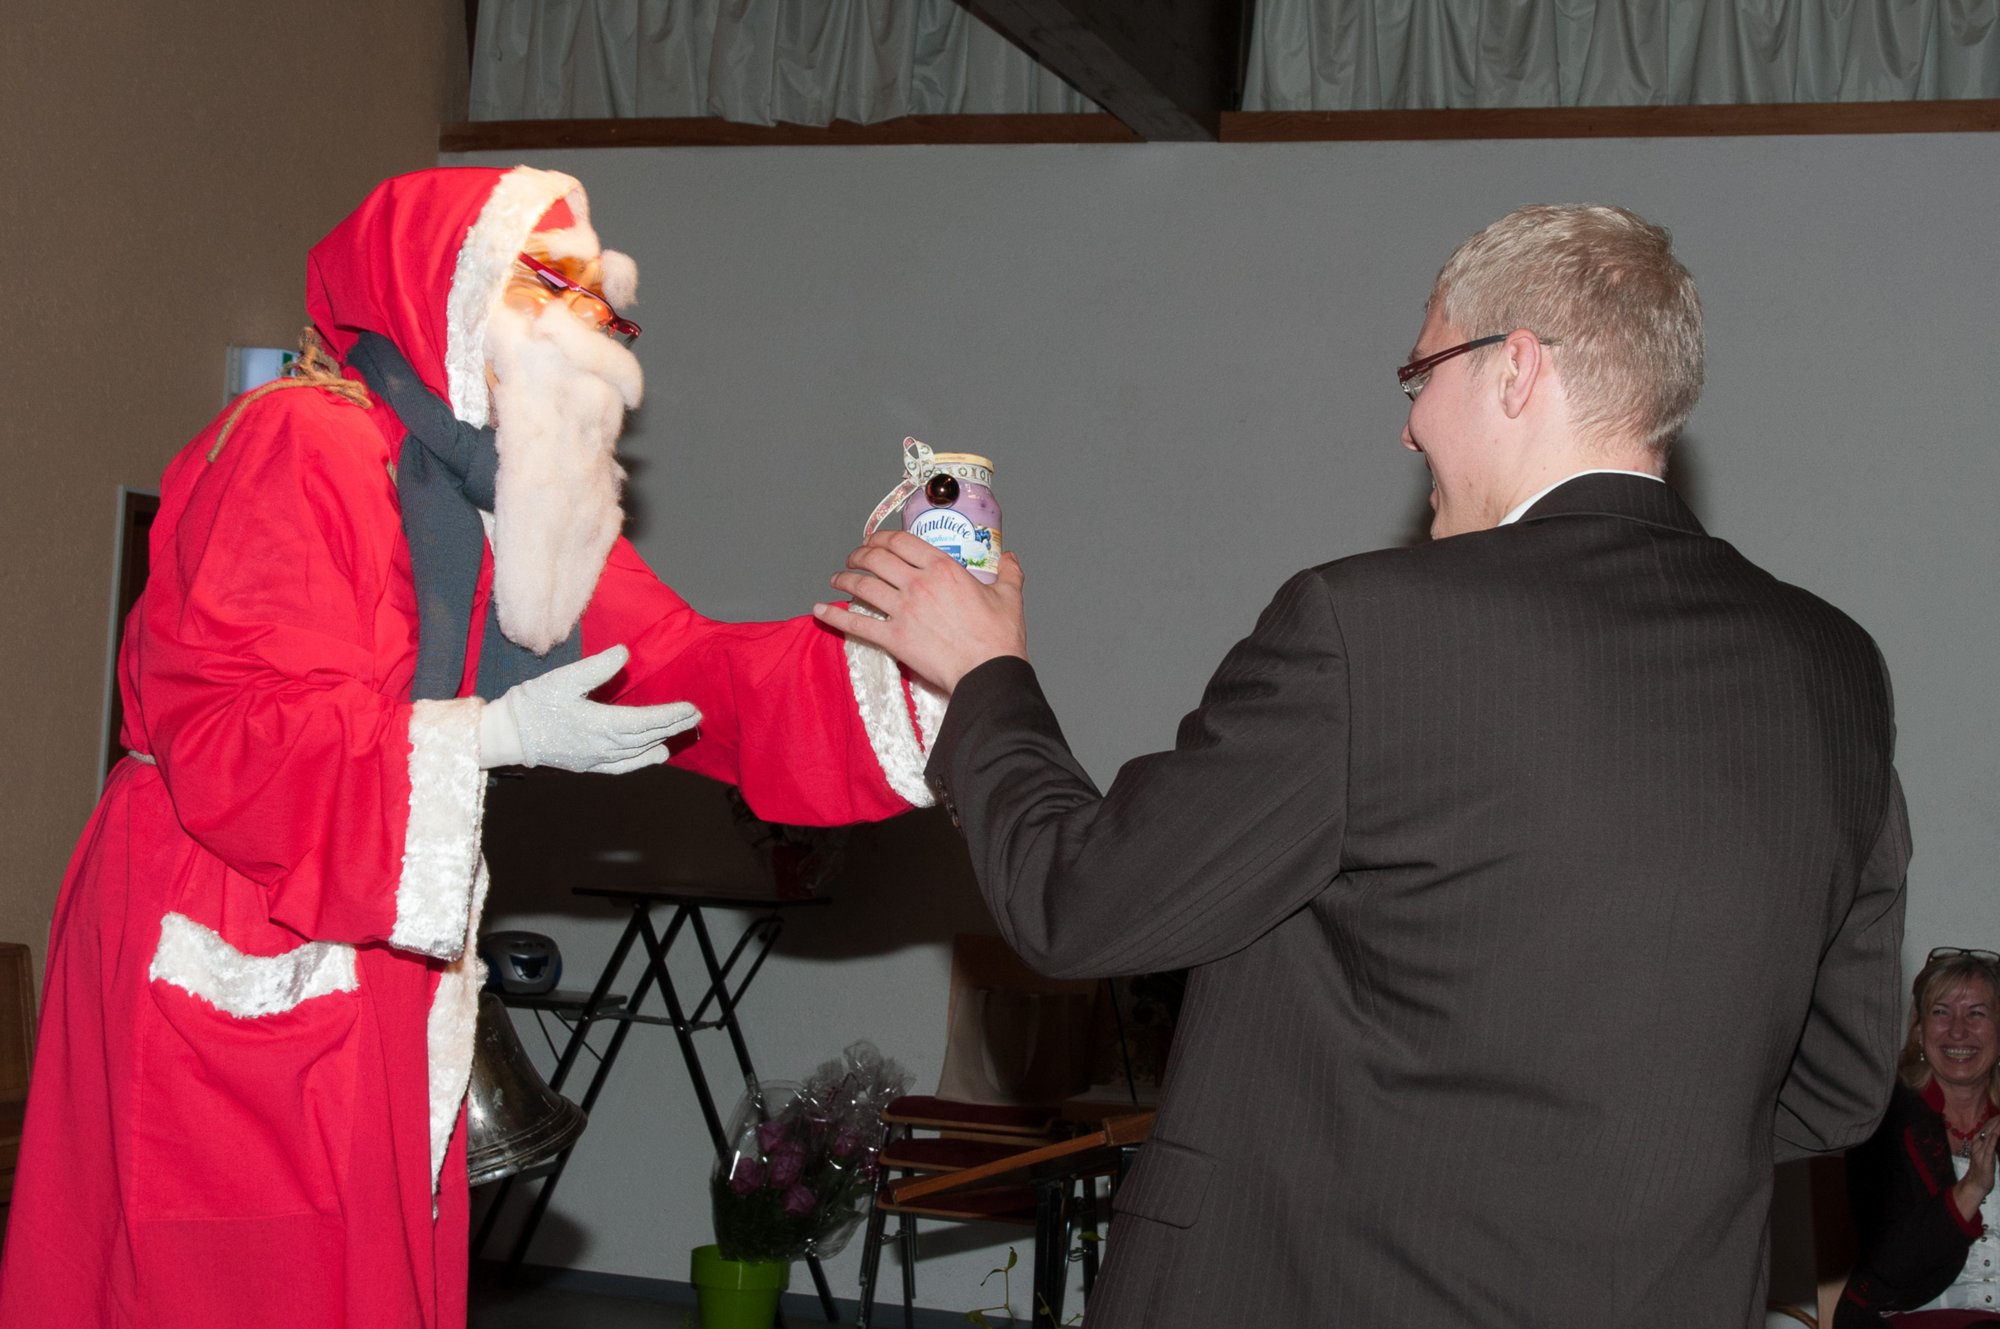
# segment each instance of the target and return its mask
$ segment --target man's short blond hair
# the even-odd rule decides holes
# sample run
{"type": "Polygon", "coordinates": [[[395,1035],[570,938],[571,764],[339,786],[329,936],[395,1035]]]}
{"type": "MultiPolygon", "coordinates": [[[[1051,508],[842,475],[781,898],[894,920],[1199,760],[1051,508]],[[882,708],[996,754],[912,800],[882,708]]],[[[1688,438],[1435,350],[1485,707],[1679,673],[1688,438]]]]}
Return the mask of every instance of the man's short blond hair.
{"type": "Polygon", "coordinates": [[[1458,246],[1437,277],[1426,309],[1441,309],[1446,323],[1469,339],[1527,329],[1554,346],[1553,353],[1579,433],[1598,443],[1630,438],[1663,459],[1698,398],[1705,373],[1701,307],[1692,277],[1671,251],[1670,233],[1622,208],[1599,205],[1535,205],[1508,214],[1458,246]]]}

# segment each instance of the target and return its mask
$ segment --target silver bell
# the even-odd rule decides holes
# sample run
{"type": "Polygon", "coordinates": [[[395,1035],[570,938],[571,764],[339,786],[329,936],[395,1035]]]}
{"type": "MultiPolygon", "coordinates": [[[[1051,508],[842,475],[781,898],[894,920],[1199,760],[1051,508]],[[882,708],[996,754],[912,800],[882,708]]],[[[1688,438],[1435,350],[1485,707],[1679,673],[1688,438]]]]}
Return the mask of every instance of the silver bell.
{"type": "Polygon", "coordinates": [[[467,1101],[467,1164],[469,1185],[477,1186],[504,1178],[551,1160],[574,1144],[588,1122],[583,1110],[548,1087],[524,1051],[503,1002],[493,993],[481,994],[467,1101]]]}

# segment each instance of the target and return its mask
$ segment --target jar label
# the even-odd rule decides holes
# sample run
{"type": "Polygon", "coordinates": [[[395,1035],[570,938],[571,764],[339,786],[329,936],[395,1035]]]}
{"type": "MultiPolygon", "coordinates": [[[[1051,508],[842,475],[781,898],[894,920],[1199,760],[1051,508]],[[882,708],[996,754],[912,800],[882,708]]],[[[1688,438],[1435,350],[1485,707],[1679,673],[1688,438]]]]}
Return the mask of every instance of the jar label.
{"type": "Polygon", "coordinates": [[[928,508],[909,522],[908,530],[952,557],[963,566],[976,573],[997,574],[999,567],[999,551],[996,533],[989,528],[976,525],[957,509],[946,507],[928,508]]]}

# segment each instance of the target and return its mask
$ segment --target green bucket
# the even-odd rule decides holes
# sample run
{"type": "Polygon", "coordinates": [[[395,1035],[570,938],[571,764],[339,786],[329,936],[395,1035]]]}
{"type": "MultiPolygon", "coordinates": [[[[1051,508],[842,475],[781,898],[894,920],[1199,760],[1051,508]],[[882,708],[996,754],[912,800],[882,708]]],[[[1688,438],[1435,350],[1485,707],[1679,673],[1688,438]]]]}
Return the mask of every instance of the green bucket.
{"type": "Polygon", "coordinates": [[[790,1261],[736,1261],[723,1259],[716,1244],[694,1248],[691,1263],[691,1280],[697,1292],[701,1329],[769,1329],[775,1323],[780,1296],[789,1284],[790,1261]]]}

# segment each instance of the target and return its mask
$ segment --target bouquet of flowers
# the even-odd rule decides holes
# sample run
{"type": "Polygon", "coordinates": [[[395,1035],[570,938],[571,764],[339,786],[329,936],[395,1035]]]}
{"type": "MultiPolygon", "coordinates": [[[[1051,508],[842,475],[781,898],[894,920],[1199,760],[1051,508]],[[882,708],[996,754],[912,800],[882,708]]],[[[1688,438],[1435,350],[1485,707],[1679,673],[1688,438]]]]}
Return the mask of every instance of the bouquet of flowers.
{"type": "Polygon", "coordinates": [[[731,1154],[718,1162],[711,1183],[715,1231],[722,1258],[746,1261],[790,1260],[809,1255],[825,1258],[841,1250],[864,1213],[878,1175],[877,1158],[885,1133],[879,1113],[890,1100],[908,1091],[911,1078],[894,1061],[884,1060],[870,1042],[858,1042],[847,1047],[839,1059],[824,1063],[801,1085],[750,1082],[730,1121],[731,1154]]]}

